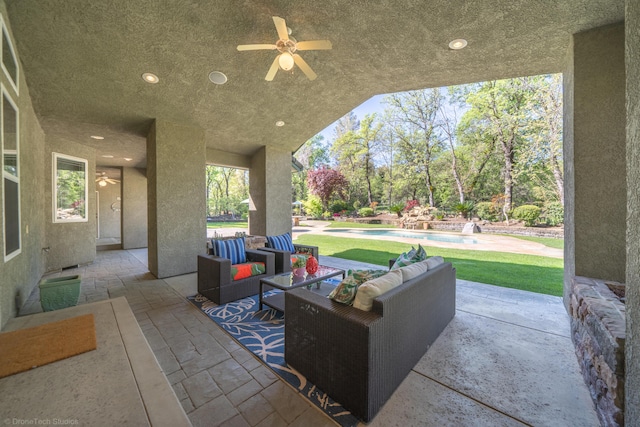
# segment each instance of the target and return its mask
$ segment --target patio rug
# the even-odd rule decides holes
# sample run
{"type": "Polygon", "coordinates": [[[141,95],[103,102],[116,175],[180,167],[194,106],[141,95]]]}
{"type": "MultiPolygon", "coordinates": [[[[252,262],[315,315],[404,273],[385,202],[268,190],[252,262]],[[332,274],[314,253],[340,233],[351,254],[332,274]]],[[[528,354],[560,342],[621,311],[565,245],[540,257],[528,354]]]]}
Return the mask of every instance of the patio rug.
{"type": "Polygon", "coordinates": [[[263,363],[336,422],[343,426],[356,426],[358,419],[323,392],[307,381],[305,377],[292,368],[288,366],[284,359],[284,316],[282,312],[272,309],[258,311],[258,296],[249,297],[230,303],[218,306],[203,296],[199,294],[187,299],[206,314],[242,345],[261,359],[263,363]]]}
{"type": "Polygon", "coordinates": [[[30,328],[7,332],[0,334],[0,378],[8,376],[86,352],[93,350],[97,348],[93,314],[87,314],[30,328]]]}

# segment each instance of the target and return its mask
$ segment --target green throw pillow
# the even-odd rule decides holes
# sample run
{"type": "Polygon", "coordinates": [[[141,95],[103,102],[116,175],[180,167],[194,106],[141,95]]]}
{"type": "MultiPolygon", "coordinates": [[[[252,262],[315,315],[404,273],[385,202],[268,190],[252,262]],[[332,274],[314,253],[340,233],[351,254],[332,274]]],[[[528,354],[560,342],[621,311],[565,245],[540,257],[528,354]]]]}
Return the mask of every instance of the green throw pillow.
{"type": "Polygon", "coordinates": [[[424,249],[420,244],[417,249],[413,248],[409,251],[400,255],[396,260],[394,264],[390,270],[394,270],[417,262],[424,261],[427,257],[426,251],[424,249]]]}
{"type": "Polygon", "coordinates": [[[362,284],[371,279],[379,277],[387,273],[385,270],[349,270],[345,279],[329,294],[328,298],[340,303],[348,305],[352,305],[356,295],[358,287],[362,284]]]}

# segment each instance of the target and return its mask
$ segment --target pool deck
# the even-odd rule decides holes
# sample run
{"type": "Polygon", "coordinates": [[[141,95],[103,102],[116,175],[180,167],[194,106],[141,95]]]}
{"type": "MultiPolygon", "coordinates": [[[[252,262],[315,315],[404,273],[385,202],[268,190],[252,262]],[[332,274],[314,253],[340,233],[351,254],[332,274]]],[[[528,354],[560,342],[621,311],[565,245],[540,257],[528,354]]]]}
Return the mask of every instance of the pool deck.
{"type": "MultiPolygon", "coordinates": [[[[464,234],[452,232],[447,232],[412,230],[403,230],[389,227],[389,230],[411,234],[442,234],[468,237],[476,240],[478,244],[443,242],[421,238],[414,238],[391,236],[338,233],[334,233],[338,228],[326,228],[331,222],[323,221],[303,221],[301,226],[293,228],[293,239],[303,234],[320,234],[352,238],[383,240],[398,242],[405,242],[410,244],[443,248],[486,251],[493,251],[534,255],[563,259],[563,250],[549,247],[539,243],[503,235],[478,233],[470,234],[464,234]]],[[[386,230],[383,228],[377,228],[374,230],[386,230]]],[[[344,228],[350,228],[346,224],[344,228]]]]}

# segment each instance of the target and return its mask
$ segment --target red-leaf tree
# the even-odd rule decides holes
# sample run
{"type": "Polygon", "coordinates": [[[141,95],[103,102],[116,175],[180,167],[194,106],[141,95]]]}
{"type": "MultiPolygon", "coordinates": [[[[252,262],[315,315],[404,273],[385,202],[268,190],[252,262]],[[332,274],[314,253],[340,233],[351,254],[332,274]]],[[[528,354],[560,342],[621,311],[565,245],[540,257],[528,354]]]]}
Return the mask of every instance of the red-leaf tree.
{"type": "Polygon", "coordinates": [[[309,170],[307,174],[307,183],[311,193],[319,197],[321,200],[323,206],[323,210],[326,211],[330,200],[335,194],[344,200],[346,197],[346,192],[348,188],[348,181],[341,172],[322,166],[321,168],[314,170],[309,170]]]}

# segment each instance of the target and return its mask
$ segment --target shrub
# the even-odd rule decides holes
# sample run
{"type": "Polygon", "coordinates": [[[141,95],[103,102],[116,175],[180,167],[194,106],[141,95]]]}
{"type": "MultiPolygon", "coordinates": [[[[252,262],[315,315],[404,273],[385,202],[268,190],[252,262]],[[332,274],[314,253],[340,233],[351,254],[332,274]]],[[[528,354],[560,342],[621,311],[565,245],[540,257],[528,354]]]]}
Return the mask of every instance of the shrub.
{"type": "Polygon", "coordinates": [[[358,210],[358,214],[363,217],[370,217],[374,215],[374,211],[372,208],[368,207],[364,207],[358,210]]]}
{"type": "Polygon", "coordinates": [[[413,208],[420,205],[418,200],[414,199],[412,200],[408,200],[405,205],[404,209],[405,211],[409,211],[413,208]]]}
{"type": "Polygon", "coordinates": [[[323,212],[322,205],[320,198],[316,196],[310,196],[303,204],[305,210],[308,216],[315,218],[320,218],[323,212]]]}
{"type": "Polygon", "coordinates": [[[532,205],[523,205],[514,209],[512,215],[514,218],[524,220],[526,226],[533,226],[536,222],[540,215],[541,211],[539,207],[532,205]]]}
{"type": "Polygon", "coordinates": [[[390,211],[391,212],[397,214],[398,217],[400,217],[405,205],[401,203],[398,203],[391,205],[389,209],[390,211]]]}
{"type": "Polygon", "coordinates": [[[344,201],[339,200],[331,203],[329,207],[329,211],[333,213],[339,213],[347,209],[348,209],[348,204],[344,201]]]}
{"type": "Polygon", "coordinates": [[[361,202],[357,200],[353,202],[353,209],[357,211],[361,206],[361,202]]]}
{"type": "Polygon", "coordinates": [[[475,205],[475,210],[477,214],[481,219],[489,221],[494,221],[498,220],[498,214],[495,209],[494,205],[490,202],[480,202],[475,205]]]}
{"type": "Polygon", "coordinates": [[[333,214],[331,212],[327,211],[326,211],[322,213],[322,217],[325,219],[331,219],[333,218],[333,214]]]}
{"type": "Polygon", "coordinates": [[[454,207],[455,211],[463,216],[463,218],[467,218],[469,214],[473,211],[475,204],[471,201],[466,201],[461,203],[457,203],[454,207]]]}
{"type": "Polygon", "coordinates": [[[555,226],[564,223],[564,208],[560,202],[553,202],[544,206],[542,215],[544,218],[547,225],[555,226]]]}

